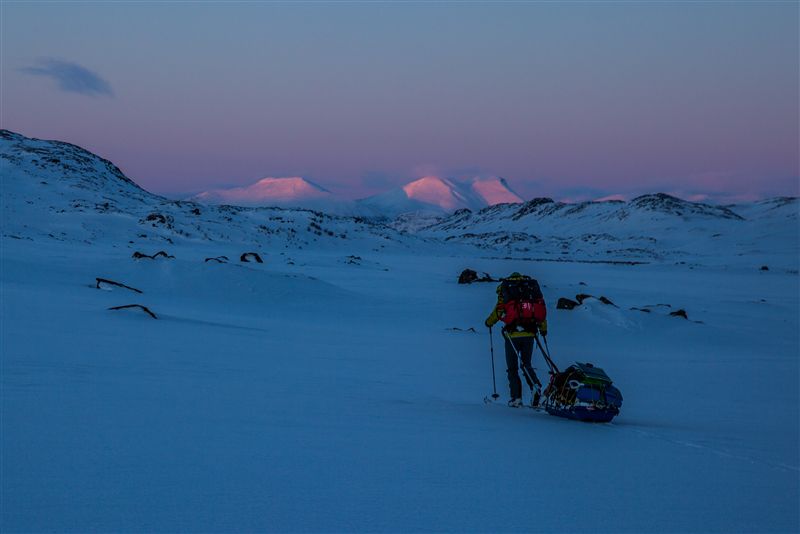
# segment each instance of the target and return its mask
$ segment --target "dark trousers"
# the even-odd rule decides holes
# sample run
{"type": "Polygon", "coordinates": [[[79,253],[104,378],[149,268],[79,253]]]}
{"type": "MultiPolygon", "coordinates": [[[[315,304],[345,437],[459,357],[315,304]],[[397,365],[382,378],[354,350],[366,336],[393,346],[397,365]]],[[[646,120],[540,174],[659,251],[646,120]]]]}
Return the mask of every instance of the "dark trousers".
{"type": "Polygon", "coordinates": [[[513,337],[509,338],[504,335],[505,341],[505,351],[507,366],[507,374],[509,382],[510,392],[511,398],[522,398],[522,386],[519,374],[518,356],[514,349],[519,352],[524,370],[523,374],[529,387],[533,388],[532,381],[538,384],[539,381],[531,365],[532,356],[534,345],[534,337],[513,337]],[[513,341],[513,348],[511,344],[513,341]]]}

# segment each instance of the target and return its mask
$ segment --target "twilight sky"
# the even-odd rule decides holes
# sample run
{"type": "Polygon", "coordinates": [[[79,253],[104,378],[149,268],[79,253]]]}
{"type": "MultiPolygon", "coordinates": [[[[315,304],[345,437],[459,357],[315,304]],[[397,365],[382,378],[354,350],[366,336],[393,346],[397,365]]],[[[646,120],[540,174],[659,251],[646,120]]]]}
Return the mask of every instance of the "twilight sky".
{"type": "Polygon", "coordinates": [[[0,126],[29,136],[73,142],[117,163],[128,176],[150,191],[178,196],[216,187],[247,185],[264,176],[304,176],[336,193],[353,198],[370,195],[430,173],[442,176],[500,175],[525,198],[546,195],[569,200],[659,191],[723,200],[799,194],[799,11],[798,2],[651,2],[531,3],[205,2],[2,2],[0,126]]]}

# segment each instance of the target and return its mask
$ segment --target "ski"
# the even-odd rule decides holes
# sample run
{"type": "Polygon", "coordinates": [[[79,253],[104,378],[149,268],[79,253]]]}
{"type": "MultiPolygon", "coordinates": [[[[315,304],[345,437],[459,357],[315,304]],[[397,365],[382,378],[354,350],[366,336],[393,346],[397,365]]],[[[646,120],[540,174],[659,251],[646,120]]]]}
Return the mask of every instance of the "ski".
{"type": "Polygon", "coordinates": [[[545,412],[544,408],[540,405],[535,407],[528,404],[523,404],[518,407],[512,407],[508,406],[502,402],[492,399],[489,395],[483,398],[485,404],[487,404],[504,407],[511,409],[515,409],[524,408],[538,412],[545,412]]]}

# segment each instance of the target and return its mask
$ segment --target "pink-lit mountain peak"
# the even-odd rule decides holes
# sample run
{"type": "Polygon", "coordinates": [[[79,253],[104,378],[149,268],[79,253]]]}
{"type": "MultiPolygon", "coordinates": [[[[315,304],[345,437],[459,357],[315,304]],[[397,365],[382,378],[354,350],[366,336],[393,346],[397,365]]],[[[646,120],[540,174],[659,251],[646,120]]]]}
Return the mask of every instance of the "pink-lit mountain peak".
{"type": "Polygon", "coordinates": [[[260,180],[248,188],[253,193],[259,196],[266,196],[272,198],[297,198],[320,197],[330,196],[330,192],[320,186],[309,181],[301,177],[286,177],[280,178],[268,177],[260,180]]]}
{"type": "Polygon", "coordinates": [[[472,180],[471,189],[489,205],[493,205],[505,203],[520,203],[525,201],[509,187],[505,179],[500,177],[491,177],[483,178],[477,177],[472,180]]]}
{"type": "Polygon", "coordinates": [[[479,209],[486,206],[504,203],[520,203],[524,200],[509,188],[505,180],[498,177],[477,177],[464,181],[459,181],[433,176],[427,176],[403,186],[403,190],[410,199],[437,206],[448,211],[461,208],[479,209]]]}
{"type": "Polygon", "coordinates": [[[427,176],[406,184],[402,189],[408,198],[428,204],[432,204],[440,207],[446,210],[452,210],[464,207],[470,203],[466,197],[452,181],[442,178],[434,176],[427,176]]]}
{"type": "Polygon", "coordinates": [[[265,203],[302,201],[307,200],[319,200],[331,198],[332,194],[320,186],[301,177],[266,177],[249,186],[205,191],[195,196],[192,200],[213,204],[222,203],[241,205],[260,205],[265,203]]]}
{"type": "Polygon", "coordinates": [[[504,179],[496,177],[476,177],[469,179],[452,179],[435,176],[426,176],[400,187],[355,203],[338,197],[327,190],[302,177],[268,177],[248,186],[209,190],[196,195],[191,200],[207,204],[226,204],[248,206],[279,206],[304,207],[338,213],[355,213],[362,209],[369,214],[378,213],[383,215],[419,211],[428,211],[444,213],[464,208],[479,210],[487,206],[502,203],[518,203],[524,201],[510,189],[504,179]]]}

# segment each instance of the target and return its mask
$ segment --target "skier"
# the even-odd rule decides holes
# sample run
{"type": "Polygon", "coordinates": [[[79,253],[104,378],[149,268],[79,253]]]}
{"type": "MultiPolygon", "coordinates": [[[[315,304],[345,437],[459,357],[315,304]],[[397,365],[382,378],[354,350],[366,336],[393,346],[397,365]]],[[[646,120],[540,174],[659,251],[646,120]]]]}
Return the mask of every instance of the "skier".
{"type": "Polygon", "coordinates": [[[533,391],[532,406],[538,406],[541,393],[541,384],[532,367],[531,362],[535,339],[538,331],[545,337],[547,333],[546,309],[542,293],[536,280],[514,271],[497,286],[497,304],[484,322],[490,330],[499,320],[505,323],[502,330],[505,341],[505,352],[510,392],[509,407],[522,407],[522,385],[519,375],[518,354],[522,362],[523,374],[529,386],[533,391]]]}

